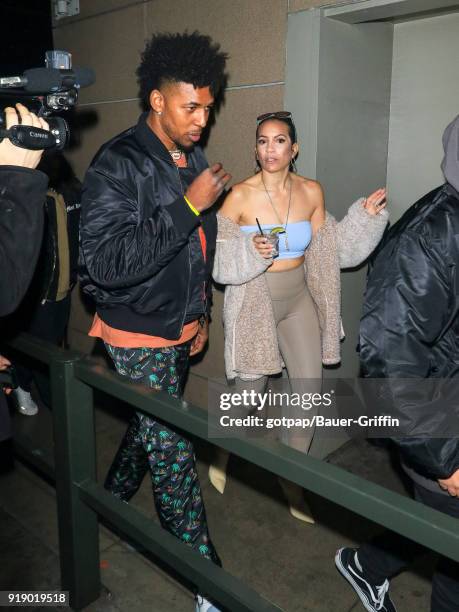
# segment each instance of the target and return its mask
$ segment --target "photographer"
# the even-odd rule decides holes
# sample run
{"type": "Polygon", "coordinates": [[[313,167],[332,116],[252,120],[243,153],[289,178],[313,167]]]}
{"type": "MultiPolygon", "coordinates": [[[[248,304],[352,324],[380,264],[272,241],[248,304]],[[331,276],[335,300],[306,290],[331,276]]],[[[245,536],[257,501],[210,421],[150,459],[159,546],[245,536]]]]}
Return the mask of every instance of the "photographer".
{"type": "MultiPolygon", "coordinates": [[[[8,139],[4,138],[0,143],[0,260],[2,264],[0,274],[0,316],[4,316],[15,310],[26,292],[34,271],[41,244],[43,228],[44,205],[48,180],[47,176],[35,169],[40,160],[42,152],[20,148],[12,144],[8,139]]],[[[8,408],[4,397],[0,390],[0,472],[5,471],[12,466],[11,443],[11,427],[8,408]]],[[[17,113],[11,106],[5,109],[6,130],[19,123],[39,128],[49,129],[48,124],[21,104],[16,104],[17,113]]],[[[0,355],[0,369],[4,371],[9,365],[9,361],[0,355]]]]}
{"type": "MultiPolygon", "coordinates": [[[[45,203],[45,216],[42,246],[31,284],[20,306],[13,316],[12,325],[19,334],[21,330],[56,346],[62,346],[65,336],[70,313],[72,288],[76,285],[78,266],[79,226],[81,191],[81,184],[75,175],[71,166],[61,151],[52,151],[44,153],[38,168],[49,177],[49,187],[45,203]]],[[[31,394],[31,386],[34,379],[41,401],[50,408],[51,404],[51,391],[48,377],[38,369],[33,370],[19,360],[15,365],[16,369],[18,386],[13,392],[18,411],[23,415],[32,416],[38,412],[38,406],[31,394]]]]}
{"type": "MultiPolygon", "coordinates": [[[[35,169],[40,160],[42,152],[20,148],[12,144],[8,139],[4,138],[0,143],[0,259],[2,266],[0,276],[0,316],[4,316],[15,310],[24,295],[32,277],[40,248],[43,229],[43,206],[45,201],[48,179],[45,174],[35,169]]],[[[48,130],[48,124],[21,104],[16,105],[19,116],[12,107],[5,108],[5,121],[7,130],[18,123],[48,130]]]]}

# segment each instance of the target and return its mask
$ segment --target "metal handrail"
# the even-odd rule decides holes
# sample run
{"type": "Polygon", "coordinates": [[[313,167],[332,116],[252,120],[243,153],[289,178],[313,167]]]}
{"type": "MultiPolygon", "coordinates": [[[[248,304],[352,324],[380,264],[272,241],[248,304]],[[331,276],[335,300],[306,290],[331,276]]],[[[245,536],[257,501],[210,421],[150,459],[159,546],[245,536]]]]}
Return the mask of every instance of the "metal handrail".
{"type": "MultiPolygon", "coordinates": [[[[279,608],[259,595],[241,581],[206,560],[130,506],[122,503],[104,490],[97,482],[96,469],[93,389],[100,390],[125,402],[141,411],[203,439],[208,439],[207,412],[161,392],[156,393],[113,372],[79,353],[62,350],[23,334],[9,344],[15,350],[50,365],[53,402],[53,414],[55,438],[55,473],[57,494],[62,587],[70,592],[70,603],[75,610],[84,607],[99,596],[100,582],[98,539],[98,517],[103,516],[119,529],[181,574],[192,580],[200,590],[235,612],[273,612],[279,608]]],[[[231,438],[227,439],[212,439],[213,443],[288,480],[455,560],[459,562],[459,535],[455,519],[328,463],[308,456],[277,442],[231,438]]],[[[28,452],[28,459],[43,469],[43,460],[28,452]]]]}

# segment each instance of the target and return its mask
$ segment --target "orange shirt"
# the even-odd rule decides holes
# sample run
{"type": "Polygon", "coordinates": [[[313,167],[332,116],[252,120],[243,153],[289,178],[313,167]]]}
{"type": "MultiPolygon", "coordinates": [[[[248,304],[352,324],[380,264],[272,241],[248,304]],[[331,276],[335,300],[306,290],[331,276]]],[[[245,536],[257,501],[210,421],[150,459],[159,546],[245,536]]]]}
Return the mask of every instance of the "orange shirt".
{"type": "Polygon", "coordinates": [[[182,333],[179,339],[175,340],[170,340],[156,336],[146,334],[123,331],[109,326],[101,320],[96,312],[90,331],[88,335],[94,337],[98,337],[110,345],[122,348],[138,348],[142,347],[157,348],[177,345],[185,342],[191,339],[197,334],[199,325],[198,320],[196,320],[184,325],[182,333]]]}

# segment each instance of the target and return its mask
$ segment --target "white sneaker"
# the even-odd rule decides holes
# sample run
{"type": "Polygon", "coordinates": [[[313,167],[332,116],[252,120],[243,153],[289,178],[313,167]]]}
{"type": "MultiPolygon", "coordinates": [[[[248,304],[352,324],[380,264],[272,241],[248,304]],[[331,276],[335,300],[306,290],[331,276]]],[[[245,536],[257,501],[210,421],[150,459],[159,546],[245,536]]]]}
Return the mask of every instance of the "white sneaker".
{"type": "Polygon", "coordinates": [[[35,416],[38,412],[38,407],[32,397],[30,392],[26,391],[20,387],[19,387],[13,391],[17,404],[17,408],[20,413],[27,416],[35,416]]]}
{"type": "Polygon", "coordinates": [[[205,598],[200,595],[197,595],[196,600],[196,605],[195,612],[221,612],[219,608],[215,607],[212,603],[205,598]]]}
{"type": "Polygon", "coordinates": [[[362,566],[358,557],[358,550],[344,547],[338,550],[335,557],[335,564],[338,570],[354,590],[359,597],[363,605],[368,612],[397,612],[394,604],[389,595],[389,581],[387,578],[379,585],[369,581],[362,566]]]}

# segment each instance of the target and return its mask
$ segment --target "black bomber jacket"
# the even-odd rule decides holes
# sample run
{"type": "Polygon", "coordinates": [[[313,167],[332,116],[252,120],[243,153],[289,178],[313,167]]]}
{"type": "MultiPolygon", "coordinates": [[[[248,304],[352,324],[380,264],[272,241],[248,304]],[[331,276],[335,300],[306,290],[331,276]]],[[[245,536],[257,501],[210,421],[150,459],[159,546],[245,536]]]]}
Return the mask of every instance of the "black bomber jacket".
{"type": "Polygon", "coordinates": [[[115,137],[100,149],[88,170],[84,181],[81,211],[80,244],[80,281],[84,291],[94,299],[99,317],[110,326],[125,331],[155,335],[174,340],[179,338],[185,323],[209,310],[211,292],[210,279],[215,251],[217,227],[215,212],[210,211],[196,217],[182,196],[188,186],[208,165],[201,149],[197,146],[187,155],[188,168],[177,168],[165,147],[149,127],[144,113],[139,119],[138,124],[115,137]],[[201,223],[206,239],[206,256],[204,260],[198,229],[201,223]]]}
{"type": "Polygon", "coordinates": [[[13,312],[19,305],[29,285],[34,272],[41,245],[44,219],[44,205],[48,181],[48,177],[40,171],[14,166],[2,165],[0,169],[0,258],[1,264],[0,287],[0,316],[5,316],[13,312]]]}
{"type": "Polygon", "coordinates": [[[360,329],[360,358],[363,377],[371,379],[386,379],[375,384],[372,402],[380,404],[382,411],[400,418],[404,434],[395,438],[405,462],[423,476],[434,479],[450,477],[459,467],[458,407],[459,366],[459,194],[450,184],[446,183],[415,203],[388,232],[378,248],[369,274],[360,329]]]}

